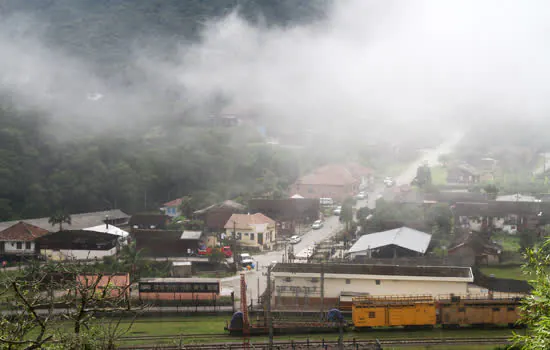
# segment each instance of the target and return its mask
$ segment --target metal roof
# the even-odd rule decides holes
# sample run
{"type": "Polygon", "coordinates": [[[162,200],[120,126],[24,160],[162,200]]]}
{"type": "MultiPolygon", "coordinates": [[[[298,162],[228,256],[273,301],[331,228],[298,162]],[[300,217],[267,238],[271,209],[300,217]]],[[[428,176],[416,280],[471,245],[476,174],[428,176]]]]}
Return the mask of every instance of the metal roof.
{"type": "Polygon", "coordinates": [[[129,233],[113,225],[108,225],[102,224],[104,225],[100,225],[82,229],[85,231],[90,231],[106,233],[114,235],[125,238],[129,235],[129,233]]]}
{"type": "Polygon", "coordinates": [[[202,235],[202,231],[183,231],[182,235],[181,235],[180,239],[185,240],[198,240],[200,239],[202,235]]]}
{"type": "Polygon", "coordinates": [[[473,275],[470,267],[442,266],[410,266],[388,265],[350,264],[320,264],[312,263],[308,264],[290,263],[278,263],[272,269],[273,276],[283,276],[288,273],[297,274],[320,274],[322,270],[325,274],[360,275],[398,276],[436,277],[466,278],[473,282],[473,275]]]}
{"type": "MultiPolygon", "coordinates": [[[[109,220],[128,219],[130,216],[118,209],[113,210],[86,213],[74,214],[70,214],[72,223],[70,225],[65,223],[63,225],[64,230],[80,230],[102,224],[104,224],[107,216],[109,220]]],[[[26,219],[10,221],[0,222],[0,231],[5,229],[21,221],[49,231],[50,232],[57,232],[59,229],[59,225],[52,225],[48,222],[50,217],[43,217],[45,218],[26,219]]]]}
{"type": "Polygon", "coordinates": [[[385,231],[364,235],[350,248],[348,252],[351,253],[365,252],[370,249],[374,249],[390,245],[395,245],[414,251],[421,253],[425,253],[431,240],[431,235],[423,232],[406,227],[402,227],[396,229],[385,231]]]}

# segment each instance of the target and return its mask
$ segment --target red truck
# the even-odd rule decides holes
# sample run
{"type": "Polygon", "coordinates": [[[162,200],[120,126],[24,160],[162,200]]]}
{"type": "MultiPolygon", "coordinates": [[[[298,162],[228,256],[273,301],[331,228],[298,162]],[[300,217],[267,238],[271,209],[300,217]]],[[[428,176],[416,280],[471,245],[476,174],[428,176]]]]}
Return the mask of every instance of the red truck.
{"type": "Polygon", "coordinates": [[[224,254],[226,258],[231,258],[233,254],[230,247],[229,246],[225,246],[221,248],[213,248],[209,247],[205,249],[199,249],[198,251],[198,255],[203,256],[208,256],[212,254],[213,249],[215,249],[219,250],[224,254]]]}

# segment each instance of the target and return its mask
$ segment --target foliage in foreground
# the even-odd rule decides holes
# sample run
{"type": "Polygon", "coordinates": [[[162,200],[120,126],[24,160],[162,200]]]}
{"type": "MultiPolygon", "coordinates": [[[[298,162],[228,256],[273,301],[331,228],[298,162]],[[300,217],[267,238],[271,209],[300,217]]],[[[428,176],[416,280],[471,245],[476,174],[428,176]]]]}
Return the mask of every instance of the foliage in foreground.
{"type": "Polygon", "coordinates": [[[117,340],[131,329],[132,322],[121,324],[122,317],[136,316],[137,310],[131,307],[129,295],[129,285],[117,284],[112,275],[92,274],[91,267],[79,262],[64,263],[56,262],[49,262],[44,264],[34,263],[30,265],[20,274],[0,274],[0,295],[10,295],[10,300],[0,318],[0,349],[114,349],[117,340]],[[115,314],[121,318],[99,319],[97,318],[108,314],[115,314]],[[68,308],[54,309],[57,304],[72,305],[68,308]],[[70,328],[60,328],[61,321],[70,328]]]}
{"type": "Polygon", "coordinates": [[[548,272],[548,267],[550,264],[550,239],[547,239],[540,247],[528,248],[525,252],[526,262],[524,266],[524,272],[532,277],[531,284],[534,288],[531,294],[525,298],[521,307],[522,316],[521,322],[527,326],[529,330],[525,335],[518,334],[514,334],[514,340],[515,344],[526,350],[550,349],[550,282],[548,272]]]}

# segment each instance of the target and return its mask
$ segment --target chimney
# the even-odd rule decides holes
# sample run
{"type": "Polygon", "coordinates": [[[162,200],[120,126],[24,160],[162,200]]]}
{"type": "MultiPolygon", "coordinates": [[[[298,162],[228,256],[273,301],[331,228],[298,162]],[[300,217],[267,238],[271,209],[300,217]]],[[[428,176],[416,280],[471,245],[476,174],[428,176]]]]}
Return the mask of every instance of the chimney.
{"type": "Polygon", "coordinates": [[[106,215],[105,218],[106,229],[110,228],[109,227],[108,220],[109,219],[109,215],[106,215]]]}

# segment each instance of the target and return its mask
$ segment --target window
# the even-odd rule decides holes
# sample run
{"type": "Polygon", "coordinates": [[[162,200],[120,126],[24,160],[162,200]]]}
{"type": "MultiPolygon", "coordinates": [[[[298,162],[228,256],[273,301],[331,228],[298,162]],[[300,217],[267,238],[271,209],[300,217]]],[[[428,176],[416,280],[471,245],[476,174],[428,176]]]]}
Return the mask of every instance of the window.
{"type": "Polygon", "coordinates": [[[351,280],[350,279],[346,279],[345,282],[347,284],[351,284],[351,280]]]}
{"type": "Polygon", "coordinates": [[[31,248],[31,242],[26,242],[25,244],[25,248],[26,250],[30,250],[31,248]]]}
{"type": "Polygon", "coordinates": [[[16,249],[22,249],[22,242],[17,242],[16,245],[16,249]]]}
{"type": "Polygon", "coordinates": [[[285,277],[284,280],[286,282],[290,282],[293,280],[289,277],[285,277]]]}
{"type": "Polygon", "coordinates": [[[460,307],[458,311],[461,312],[465,312],[465,308],[463,307],[461,307],[461,309],[460,307]]]}
{"type": "Polygon", "coordinates": [[[381,283],[381,281],[379,280],[375,280],[375,284],[378,285],[382,284],[381,283]]]}
{"type": "Polygon", "coordinates": [[[249,236],[249,234],[250,233],[246,232],[245,231],[244,236],[249,236]]]}
{"type": "Polygon", "coordinates": [[[313,188],[309,187],[308,189],[308,193],[313,193],[313,188]]]}
{"type": "Polygon", "coordinates": [[[368,317],[371,318],[375,318],[376,317],[376,313],[374,312],[369,312],[368,317]]]}
{"type": "Polygon", "coordinates": [[[250,239],[253,240],[254,240],[254,233],[250,233],[250,239]]]}

